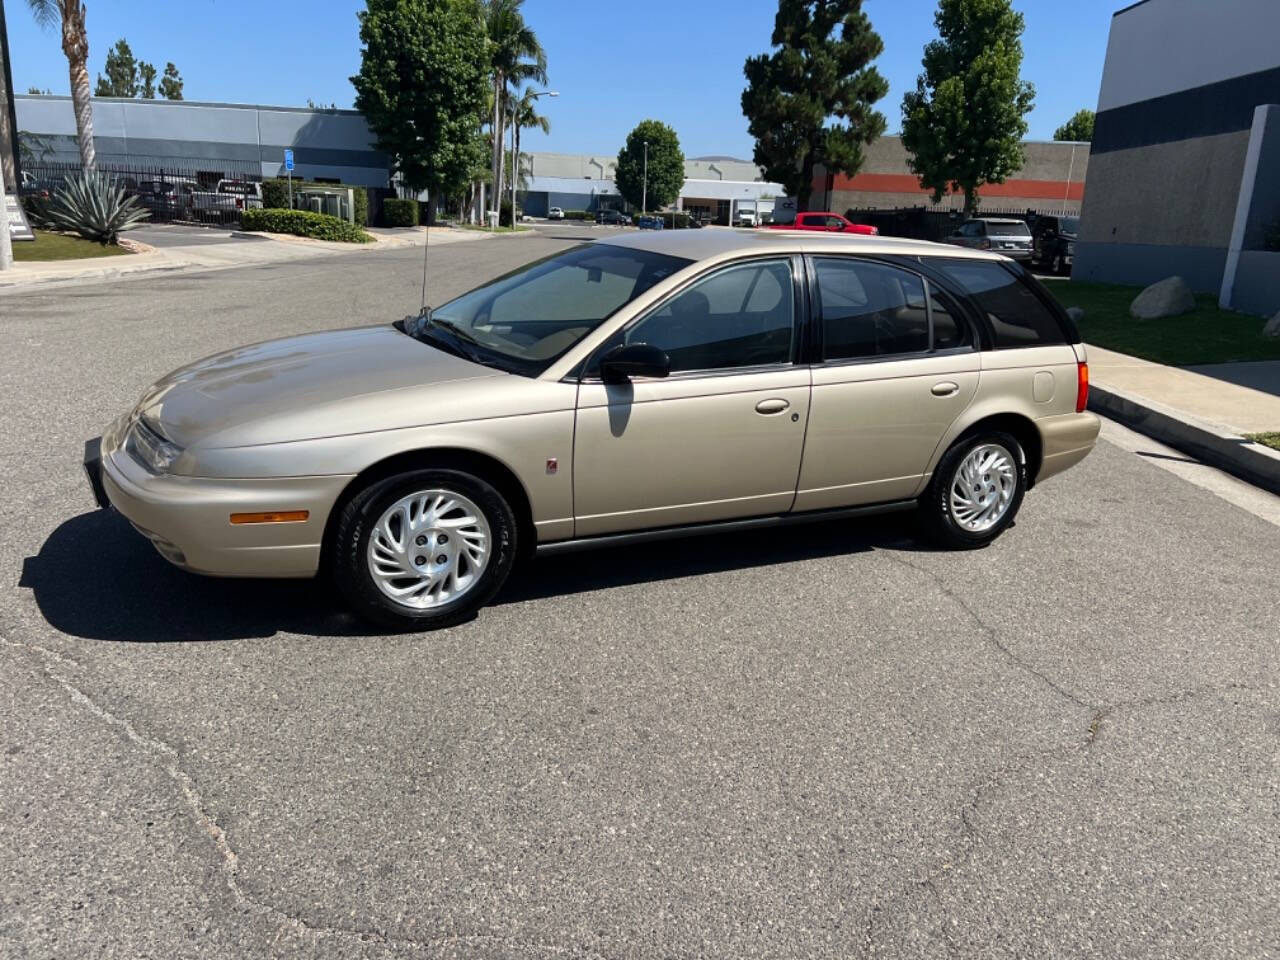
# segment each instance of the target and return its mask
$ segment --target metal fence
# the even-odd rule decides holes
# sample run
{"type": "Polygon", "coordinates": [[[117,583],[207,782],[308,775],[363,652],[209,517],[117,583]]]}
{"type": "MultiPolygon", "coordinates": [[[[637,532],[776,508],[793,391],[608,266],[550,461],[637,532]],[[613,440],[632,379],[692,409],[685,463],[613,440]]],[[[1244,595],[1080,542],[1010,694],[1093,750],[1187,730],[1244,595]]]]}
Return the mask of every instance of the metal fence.
{"type": "MultiPolygon", "coordinates": [[[[877,227],[881,235],[938,242],[950,236],[966,218],[961,210],[938,210],[921,207],[887,209],[850,209],[844,214],[850,221],[877,227]]],[[[1060,206],[1039,210],[1026,208],[1012,209],[995,208],[983,205],[977,216],[1017,219],[1033,224],[1037,217],[1047,215],[1062,215],[1060,206]]]]}
{"type": "MultiPolygon", "coordinates": [[[[149,212],[151,222],[168,223],[172,222],[203,223],[239,226],[244,209],[263,207],[261,164],[218,160],[142,163],[131,161],[122,163],[109,161],[98,162],[98,171],[112,177],[149,212]]],[[[71,175],[81,173],[81,164],[65,162],[29,162],[23,165],[19,192],[23,198],[37,202],[50,197],[71,175]]]]}

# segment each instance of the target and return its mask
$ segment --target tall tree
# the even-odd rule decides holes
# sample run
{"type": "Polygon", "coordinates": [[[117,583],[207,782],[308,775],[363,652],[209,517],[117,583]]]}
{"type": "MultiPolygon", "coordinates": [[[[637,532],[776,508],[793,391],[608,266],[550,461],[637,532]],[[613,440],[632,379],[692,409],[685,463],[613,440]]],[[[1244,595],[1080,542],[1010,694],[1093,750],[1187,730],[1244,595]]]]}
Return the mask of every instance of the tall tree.
{"type": "Polygon", "coordinates": [[[473,0],[367,0],[367,9],[359,14],[362,61],[360,72],[351,79],[356,91],[355,106],[363,113],[376,139],[377,148],[391,156],[404,183],[415,191],[430,189],[433,194],[455,195],[484,158],[482,142],[475,136],[475,120],[485,96],[488,58],[484,27],[473,0]]]}
{"type": "Polygon", "coordinates": [[[521,10],[522,0],[483,0],[484,21],[489,44],[489,66],[493,95],[491,133],[491,156],[494,209],[498,207],[497,198],[501,196],[503,180],[503,142],[507,112],[510,108],[510,92],[529,82],[546,83],[546,54],[533,31],[525,23],[521,10]]]}
{"type": "Polygon", "coordinates": [[[1053,136],[1055,141],[1091,142],[1095,123],[1095,112],[1088,109],[1080,109],[1066,124],[1056,129],[1053,136]]]}
{"type": "MultiPolygon", "coordinates": [[[[515,154],[518,159],[521,153],[521,134],[523,129],[537,129],[546,134],[550,134],[550,120],[537,112],[537,100],[532,87],[526,87],[520,99],[516,101],[513,109],[515,141],[515,154]]],[[[517,167],[513,166],[518,179],[522,178],[523,170],[517,167]]]]}
{"type": "Polygon", "coordinates": [[[144,99],[154,99],[156,95],[155,81],[157,73],[155,66],[148,62],[143,61],[138,64],[139,90],[139,96],[144,99]]]}
{"type": "Polygon", "coordinates": [[[183,94],[184,82],[178,70],[173,62],[167,62],[160,82],[159,89],[161,96],[165,99],[173,101],[180,101],[184,99],[183,94]]]}
{"type": "Polygon", "coordinates": [[[771,41],[777,50],[747,59],[743,70],[749,83],[740,100],[755,143],[754,158],[769,180],[782,183],[801,211],[808,209],[816,166],[822,164],[832,173],[856,174],[865,161],[864,148],[885,132],[886,118],[872,106],[888,93],[888,83],[871,63],[883,52],[883,44],[862,8],[862,0],[780,0],[771,41]]]}
{"type": "Polygon", "coordinates": [[[98,74],[94,94],[98,97],[133,98],[138,95],[140,88],[138,72],[138,64],[126,39],[121,38],[108,50],[105,63],[106,76],[98,74]]]}
{"type": "Polygon", "coordinates": [[[641,122],[631,132],[618,156],[615,174],[615,181],[620,193],[632,206],[661,208],[677,200],[684,183],[684,158],[676,132],[668,124],[650,119],[641,122]],[[647,145],[647,178],[645,174],[646,141],[647,145]]]}
{"type": "Polygon", "coordinates": [[[941,36],[926,46],[916,90],[906,94],[903,103],[903,142],[910,155],[909,164],[923,187],[931,190],[935,204],[950,190],[964,192],[966,214],[977,212],[982,185],[1003,182],[1024,164],[1022,141],[1028,128],[1025,118],[1034,103],[1034,86],[1021,80],[1023,16],[1013,10],[1011,0],[940,0],[934,23],[941,36]]]}
{"type": "Polygon", "coordinates": [[[96,157],[93,139],[92,110],[87,59],[89,50],[85,21],[86,11],[82,0],[26,0],[35,18],[40,25],[48,27],[61,23],[62,47],[69,64],[70,85],[77,128],[77,140],[82,167],[86,172],[96,170],[96,157]]]}

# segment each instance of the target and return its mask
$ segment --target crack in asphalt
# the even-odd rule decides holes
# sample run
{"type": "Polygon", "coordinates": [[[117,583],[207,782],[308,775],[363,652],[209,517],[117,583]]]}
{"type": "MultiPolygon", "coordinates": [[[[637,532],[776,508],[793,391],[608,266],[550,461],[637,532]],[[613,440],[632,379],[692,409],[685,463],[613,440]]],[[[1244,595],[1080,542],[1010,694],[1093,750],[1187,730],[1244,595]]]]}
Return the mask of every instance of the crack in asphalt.
{"type": "Polygon", "coordinates": [[[886,553],[889,559],[924,576],[967,614],[990,644],[1012,665],[1072,704],[1092,711],[1081,741],[1020,754],[985,777],[959,811],[958,818],[962,831],[960,856],[941,862],[920,879],[911,881],[891,897],[883,906],[873,904],[864,927],[862,956],[870,959],[876,952],[876,929],[886,918],[905,906],[922,891],[937,901],[942,914],[936,936],[940,938],[949,956],[959,956],[961,952],[948,930],[946,911],[942,903],[940,886],[972,857],[983,835],[972,819],[979,805],[995,793],[1010,776],[1025,765],[1058,755],[1091,750],[1097,743],[1107,721],[1115,712],[1184,703],[1205,695],[1254,689],[1242,683],[1207,685],[1170,694],[1118,701],[1108,704],[1090,704],[1041,671],[1029,665],[1003,642],[996,631],[958,594],[935,573],[892,553],[886,553]]]}
{"type": "Polygon", "coordinates": [[[160,762],[160,768],[178,787],[197,823],[210,838],[219,856],[227,888],[238,903],[310,937],[329,937],[421,951],[432,951],[449,944],[502,945],[509,948],[534,950],[554,956],[575,956],[593,960],[608,960],[604,955],[592,950],[489,934],[457,934],[424,939],[400,937],[370,929],[319,924],[281,909],[246,889],[240,878],[240,860],[226,833],[204,799],[195,780],[181,765],[179,751],[167,742],[139,731],[133,723],[102,706],[59,670],[56,665],[80,666],[75,660],[39,644],[17,642],[0,636],[1,644],[38,656],[42,673],[64,691],[71,700],[109,727],[121,732],[127,740],[160,762]]]}
{"type": "Polygon", "coordinates": [[[1086,701],[1022,659],[1000,639],[997,633],[969,604],[963,597],[948,586],[941,576],[892,552],[884,552],[885,556],[893,562],[907,567],[931,581],[941,593],[961,608],[981,631],[991,645],[1015,668],[1030,675],[1059,696],[1080,707],[1091,707],[1086,701]]]}

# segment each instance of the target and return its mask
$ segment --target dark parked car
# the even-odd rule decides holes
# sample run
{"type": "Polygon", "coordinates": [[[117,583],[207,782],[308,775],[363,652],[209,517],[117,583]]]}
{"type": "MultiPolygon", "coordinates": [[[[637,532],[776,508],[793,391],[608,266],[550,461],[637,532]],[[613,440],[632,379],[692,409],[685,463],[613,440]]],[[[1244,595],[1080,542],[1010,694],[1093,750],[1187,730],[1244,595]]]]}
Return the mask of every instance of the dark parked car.
{"type": "Polygon", "coordinates": [[[161,220],[182,220],[191,219],[194,202],[193,195],[200,189],[194,181],[164,180],[151,179],[138,182],[136,190],[136,196],[140,205],[151,212],[154,219],[161,220]]]}
{"type": "Polygon", "coordinates": [[[1037,218],[1032,229],[1032,261],[1038,266],[1051,270],[1054,274],[1061,275],[1070,273],[1073,264],[1075,244],[1079,233],[1079,218],[1075,216],[1042,216],[1037,218]]]}
{"type": "Polygon", "coordinates": [[[628,215],[620,211],[614,210],[601,210],[597,216],[597,222],[603,225],[609,225],[628,226],[632,224],[632,218],[628,215]]]}

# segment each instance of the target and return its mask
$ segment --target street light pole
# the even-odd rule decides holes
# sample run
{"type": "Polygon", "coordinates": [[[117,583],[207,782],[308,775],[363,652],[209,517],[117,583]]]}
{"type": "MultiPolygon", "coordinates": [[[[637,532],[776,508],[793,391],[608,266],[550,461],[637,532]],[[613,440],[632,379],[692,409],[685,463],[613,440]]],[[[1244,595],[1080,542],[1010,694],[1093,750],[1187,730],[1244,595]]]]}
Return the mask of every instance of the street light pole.
{"type": "Polygon", "coordinates": [[[644,160],[643,169],[642,192],[642,214],[647,214],[647,153],[648,143],[644,140],[644,160]]]}
{"type": "MultiPolygon", "coordinates": [[[[514,233],[516,222],[516,192],[519,173],[519,157],[516,152],[516,136],[517,104],[513,99],[510,113],[511,119],[511,141],[512,163],[511,193],[512,221],[511,227],[514,233]]],[[[531,94],[531,99],[535,100],[543,96],[555,98],[559,96],[559,91],[542,91],[531,94]]]]}

